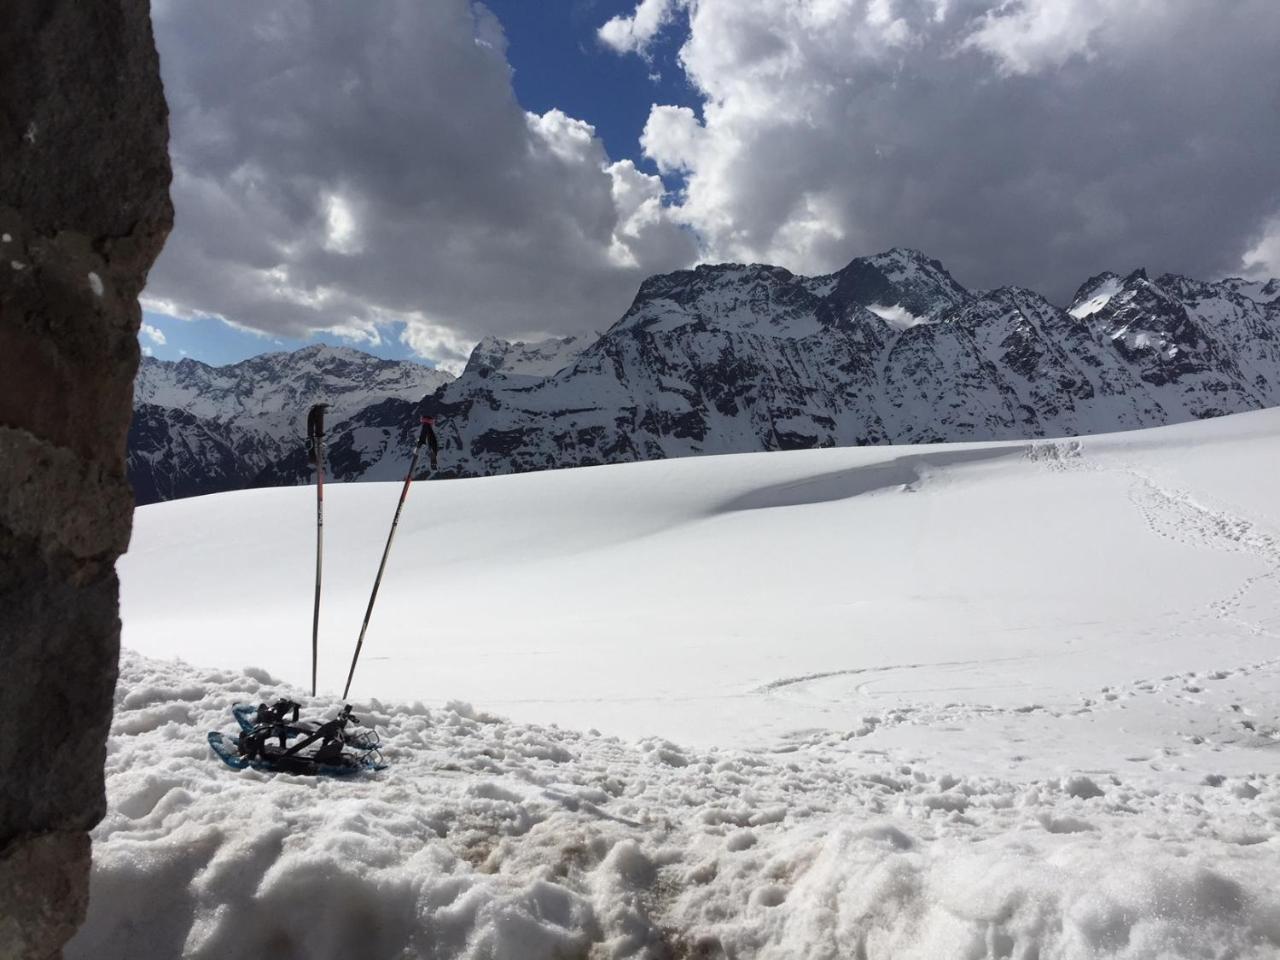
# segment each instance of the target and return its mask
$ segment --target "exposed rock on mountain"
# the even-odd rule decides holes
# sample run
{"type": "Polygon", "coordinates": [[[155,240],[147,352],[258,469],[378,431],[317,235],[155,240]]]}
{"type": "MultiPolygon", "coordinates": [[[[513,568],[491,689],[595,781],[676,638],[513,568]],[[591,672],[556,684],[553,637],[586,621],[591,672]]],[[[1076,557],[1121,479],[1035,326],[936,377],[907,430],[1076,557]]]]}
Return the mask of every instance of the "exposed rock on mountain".
{"type": "Polygon", "coordinates": [[[298,448],[305,433],[305,416],[312,403],[330,403],[330,421],[346,419],[362,410],[391,398],[418,400],[452,378],[447,373],[414,363],[384,360],[352,349],[315,345],[297,351],[266,354],[233,365],[214,367],[187,358],[173,363],[144,357],[135,388],[135,413],[129,436],[129,471],[138,504],[249,486],[263,472],[298,448]]]}
{"type": "MultiPolygon", "coordinates": [[[[677,456],[859,444],[910,443],[1070,435],[1149,426],[1252,409],[1280,402],[1280,284],[1235,280],[1207,283],[1167,274],[1152,282],[1141,269],[1124,277],[1106,272],[1087,281],[1065,311],[1030,290],[1012,287],[976,293],[963,289],[940,263],[912,250],[896,249],[852,262],[836,274],[810,278],[766,265],[714,265],[652,277],[643,283],[629,311],[602,335],[519,345],[488,337],[477,346],[461,377],[436,389],[420,407],[409,392],[336,418],[329,468],[337,480],[393,479],[403,475],[420,412],[436,416],[442,443],[441,475],[470,476],[677,456]]],[[[310,469],[297,443],[255,475],[253,484],[305,483],[310,469]]]]}

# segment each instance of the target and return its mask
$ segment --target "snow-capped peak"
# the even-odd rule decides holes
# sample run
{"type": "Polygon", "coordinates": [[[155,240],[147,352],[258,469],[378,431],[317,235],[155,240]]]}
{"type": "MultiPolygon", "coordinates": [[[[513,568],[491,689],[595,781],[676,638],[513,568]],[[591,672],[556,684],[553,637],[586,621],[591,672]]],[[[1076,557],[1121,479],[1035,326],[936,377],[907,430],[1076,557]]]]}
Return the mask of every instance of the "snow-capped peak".
{"type": "Polygon", "coordinates": [[[551,376],[570,364],[591,343],[598,339],[598,334],[590,333],[560,338],[548,338],[534,342],[509,341],[490,335],[482,339],[473,350],[464,371],[464,375],[476,375],[484,371],[511,376],[523,376],[542,377],[551,376]]]}
{"type": "Polygon", "coordinates": [[[1076,319],[1083,319],[1103,309],[1115,295],[1121,291],[1123,284],[1118,275],[1108,271],[1093,277],[1080,287],[1067,312],[1076,319]]]}
{"type": "Polygon", "coordinates": [[[1238,278],[1228,278],[1221,282],[1234,292],[1262,304],[1280,302],[1280,279],[1273,278],[1265,280],[1249,280],[1238,278]]]}

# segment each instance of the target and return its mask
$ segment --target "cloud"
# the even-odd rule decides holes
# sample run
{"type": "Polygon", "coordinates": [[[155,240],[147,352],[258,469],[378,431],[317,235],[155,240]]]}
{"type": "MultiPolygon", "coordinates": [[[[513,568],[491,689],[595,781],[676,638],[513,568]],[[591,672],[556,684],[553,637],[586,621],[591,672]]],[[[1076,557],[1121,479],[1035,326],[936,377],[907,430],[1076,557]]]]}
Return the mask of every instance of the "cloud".
{"type": "Polygon", "coordinates": [[[805,273],[835,269],[854,256],[901,244],[919,247],[947,263],[964,283],[980,287],[1016,281],[1064,301],[1082,279],[1103,269],[1126,270],[1138,265],[1208,277],[1239,270],[1245,253],[1256,263],[1277,263],[1264,219],[1280,205],[1280,60],[1280,6],[1272,0],[1236,0],[1228,5],[1181,0],[689,0],[672,8],[684,37],[678,60],[702,100],[698,109],[655,104],[642,134],[642,147],[663,174],[684,177],[680,201],[667,212],[700,238],[706,258],[774,262],[805,273]]]}
{"type": "Polygon", "coordinates": [[[391,324],[404,323],[404,342],[430,358],[453,364],[482,335],[526,337],[599,328],[623,313],[644,275],[687,265],[697,257],[696,238],[663,207],[661,180],[610,159],[591,125],[557,110],[528,114],[516,100],[501,24],[482,6],[466,0],[392,0],[372,6],[335,0],[224,0],[206,5],[156,0],[153,16],[170,107],[176,228],[149,278],[146,305],[179,316],[212,316],[270,336],[301,337],[322,329],[376,344],[391,324]]]}
{"type": "Polygon", "coordinates": [[[435,324],[420,314],[414,322],[406,325],[400,337],[400,341],[420,356],[433,358],[437,367],[457,375],[461,373],[469,357],[473,342],[468,338],[461,338],[449,328],[435,324]]]}
{"type": "Polygon", "coordinates": [[[1246,277],[1257,279],[1280,278],[1280,214],[1276,214],[1265,223],[1255,245],[1247,250],[1241,259],[1241,265],[1246,277]]]}
{"type": "MultiPolygon", "coordinates": [[[[1107,47],[1123,42],[1129,31],[1158,30],[1166,20],[1163,9],[1171,0],[1019,0],[1019,2],[1004,2],[985,13],[961,45],[985,51],[994,58],[1003,72],[1010,75],[1027,74],[1046,69],[1059,68],[1074,57],[1091,58],[1107,47]]],[[[1173,0],[1174,6],[1186,0],[1173,0]]]]}
{"type": "Polygon", "coordinates": [[[651,43],[663,27],[669,23],[679,0],[640,0],[631,16],[615,16],[599,28],[598,36],[604,44],[621,53],[634,52],[646,57],[651,43]]]}
{"type": "Polygon", "coordinates": [[[140,328],[140,333],[157,346],[162,346],[166,344],[166,338],[164,333],[158,328],[153,325],[143,322],[140,328]]]}

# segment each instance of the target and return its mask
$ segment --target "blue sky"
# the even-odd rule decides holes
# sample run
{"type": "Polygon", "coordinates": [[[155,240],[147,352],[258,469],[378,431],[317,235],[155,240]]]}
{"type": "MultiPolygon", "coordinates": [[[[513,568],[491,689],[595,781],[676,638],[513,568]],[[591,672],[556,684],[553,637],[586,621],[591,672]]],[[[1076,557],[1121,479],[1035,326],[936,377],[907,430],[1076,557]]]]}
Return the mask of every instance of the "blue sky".
{"type": "MultiPolygon", "coordinates": [[[[593,124],[611,159],[630,159],[647,172],[658,174],[655,164],[643,156],[638,142],[653,103],[680,104],[696,109],[699,101],[676,62],[682,34],[676,29],[663,30],[648,53],[648,58],[622,57],[604,47],[596,36],[600,26],[616,15],[627,15],[635,8],[632,0],[554,0],[544,3],[527,0],[486,0],[486,5],[501,21],[508,40],[507,58],[514,70],[513,85],[522,108],[539,113],[557,109],[593,124]]],[[[159,332],[163,343],[145,327],[140,341],[148,352],[159,359],[174,360],[190,357],[212,365],[231,363],[266,352],[295,349],[318,342],[355,347],[383,358],[424,360],[398,339],[394,324],[378,344],[359,342],[320,330],[304,338],[270,335],[208,318],[184,320],[151,309],[143,312],[146,327],[159,332]]],[[[664,177],[669,188],[679,188],[680,176],[664,177]]]]}
{"type": "Polygon", "coordinates": [[[649,51],[650,64],[638,57],[621,57],[601,45],[595,31],[612,17],[628,15],[636,5],[630,0],[553,0],[544,4],[525,0],[485,0],[505,27],[509,41],[508,58],[515,71],[515,90],[524,108],[540,113],[556,108],[593,124],[612,159],[630,158],[651,172],[657,172],[653,163],[642,156],[638,140],[653,103],[685,105],[696,109],[700,102],[678,66],[677,55],[684,32],[674,27],[664,30],[649,51]]]}

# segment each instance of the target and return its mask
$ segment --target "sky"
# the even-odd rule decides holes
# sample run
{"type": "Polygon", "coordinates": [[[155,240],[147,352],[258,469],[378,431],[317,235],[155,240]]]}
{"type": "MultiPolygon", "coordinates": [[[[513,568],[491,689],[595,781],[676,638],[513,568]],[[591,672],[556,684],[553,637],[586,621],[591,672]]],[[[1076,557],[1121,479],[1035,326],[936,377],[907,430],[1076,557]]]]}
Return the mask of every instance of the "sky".
{"type": "Polygon", "coordinates": [[[320,340],[457,369],[483,335],[528,339],[606,329],[623,314],[645,276],[706,261],[768,262],[813,275],[896,245],[922,249],[972,289],[1019,283],[1064,304],[1081,282],[1104,269],[1172,271],[1199,277],[1280,275],[1280,8],[1274,0],[490,0],[384,0],[376,5],[327,0],[221,0],[216,4],[153,0],[153,19],[170,109],[176,225],[144,293],[143,347],[156,357],[222,363],[320,340]]]}

